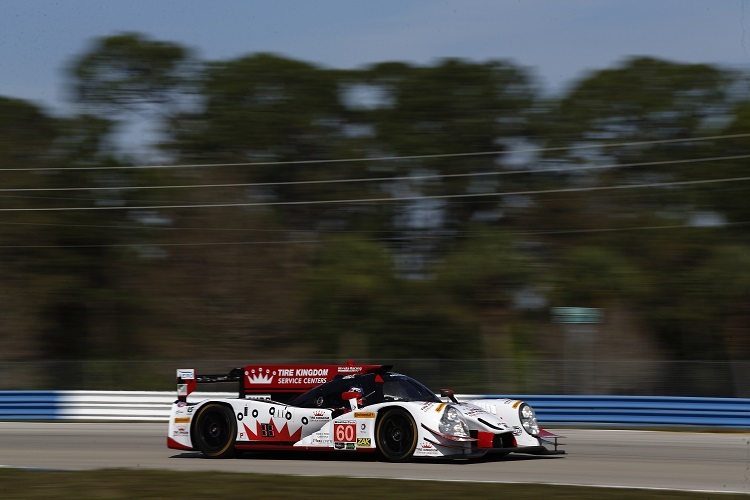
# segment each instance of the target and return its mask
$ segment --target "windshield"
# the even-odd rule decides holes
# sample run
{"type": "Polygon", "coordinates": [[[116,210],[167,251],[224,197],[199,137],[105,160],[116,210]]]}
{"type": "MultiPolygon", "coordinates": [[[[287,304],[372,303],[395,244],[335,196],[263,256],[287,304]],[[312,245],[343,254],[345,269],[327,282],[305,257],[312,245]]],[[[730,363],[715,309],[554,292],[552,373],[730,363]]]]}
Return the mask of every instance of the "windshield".
{"type": "Polygon", "coordinates": [[[403,375],[391,374],[383,383],[383,401],[409,401],[440,402],[440,399],[431,391],[422,384],[411,378],[403,375]]]}
{"type": "Polygon", "coordinates": [[[362,405],[368,405],[391,401],[409,401],[440,402],[439,398],[425,386],[417,381],[407,376],[393,373],[385,373],[379,374],[369,373],[338,378],[314,388],[291,401],[290,405],[302,407],[336,408],[349,406],[341,397],[342,393],[354,390],[363,394],[362,405]]]}

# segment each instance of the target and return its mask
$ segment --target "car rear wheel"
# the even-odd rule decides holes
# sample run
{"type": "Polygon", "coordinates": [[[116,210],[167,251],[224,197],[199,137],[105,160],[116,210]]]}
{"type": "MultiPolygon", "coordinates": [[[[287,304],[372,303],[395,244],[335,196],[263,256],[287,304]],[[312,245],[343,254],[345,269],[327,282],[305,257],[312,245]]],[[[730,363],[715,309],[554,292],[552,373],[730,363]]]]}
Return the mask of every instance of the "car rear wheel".
{"type": "Polygon", "coordinates": [[[415,422],[413,418],[406,410],[399,408],[394,408],[386,411],[378,421],[376,428],[375,436],[378,450],[384,459],[393,462],[402,462],[410,460],[412,457],[417,445],[418,434],[415,422]]]}
{"type": "Polygon", "coordinates": [[[215,403],[210,403],[200,408],[195,418],[195,426],[193,432],[193,441],[196,448],[209,458],[228,458],[235,455],[234,443],[237,431],[237,424],[233,412],[229,407],[215,403]]]}

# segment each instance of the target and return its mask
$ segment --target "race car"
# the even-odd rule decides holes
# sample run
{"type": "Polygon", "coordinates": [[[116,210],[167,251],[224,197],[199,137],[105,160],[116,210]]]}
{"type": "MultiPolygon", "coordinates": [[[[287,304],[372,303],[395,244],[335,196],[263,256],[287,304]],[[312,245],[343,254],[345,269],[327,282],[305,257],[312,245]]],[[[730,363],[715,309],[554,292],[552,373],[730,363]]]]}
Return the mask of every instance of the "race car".
{"type": "Polygon", "coordinates": [[[421,457],[448,458],[475,458],[491,453],[564,454],[557,436],[539,427],[534,410],[527,403],[512,399],[483,399],[459,402],[451,390],[442,390],[439,396],[415,379],[392,371],[391,366],[348,363],[339,365],[254,365],[233,369],[225,375],[199,375],[192,369],[177,369],[178,397],[171,408],[167,441],[168,448],[180,450],[197,450],[208,458],[228,458],[249,450],[276,450],[374,452],[387,461],[402,462],[421,457]],[[187,399],[199,383],[237,382],[240,394],[235,398],[218,398],[192,402],[187,399]]]}

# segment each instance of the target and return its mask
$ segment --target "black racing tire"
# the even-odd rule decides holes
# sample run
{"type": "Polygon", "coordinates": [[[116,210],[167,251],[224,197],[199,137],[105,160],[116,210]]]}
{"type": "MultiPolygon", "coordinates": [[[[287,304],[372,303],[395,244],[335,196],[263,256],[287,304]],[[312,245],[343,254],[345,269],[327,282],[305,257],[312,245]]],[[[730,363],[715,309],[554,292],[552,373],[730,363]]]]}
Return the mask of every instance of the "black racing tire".
{"type": "Polygon", "coordinates": [[[411,460],[416,449],[418,438],[418,433],[415,421],[409,412],[401,408],[391,408],[384,413],[378,420],[376,425],[375,436],[378,451],[385,460],[392,462],[405,462],[411,460]]]}
{"type": "Polygon", "coordinates": [[[232,409],[219,403],[208,403],[199,409],[194,419],[193,436],[193,445],[208,458],[232,458],[236,453],[234,446],[237,432],[237,423],[232,409]]]}

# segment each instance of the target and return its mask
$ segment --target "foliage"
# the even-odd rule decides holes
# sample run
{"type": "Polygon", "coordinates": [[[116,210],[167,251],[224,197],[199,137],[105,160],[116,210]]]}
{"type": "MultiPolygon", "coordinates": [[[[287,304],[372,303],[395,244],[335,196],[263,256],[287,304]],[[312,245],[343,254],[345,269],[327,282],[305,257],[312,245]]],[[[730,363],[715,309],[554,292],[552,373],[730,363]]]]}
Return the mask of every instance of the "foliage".
{"type": "Polygon", "coordinates": [[[0,342],[4,358],[97,358],[180,357],[189,352],[217,358],[242,356],[427,357],[513,356],[525,359],[545,353],[543,341],[549,305],[591,306],[629,311],[672,358],[738,359],[750,355],[748,206],[746,172],[747,138],[685,139],[748,133],[750,103],[740,91],[744,76],[718,67],[638,57],[586,75],[558,96],[543,96],[528,70],[508,61],[471,62],[449,58],[426,66],[387,62],[356,70],[334,70],[272,54],[253,54],[222,61],[198,62],[186,47],[128,32],[98,40],[70,66],[72,97],[81,113],[54,118],[33,104],[1,96],[0,161],[3,191],[0,231],[0,295],[6,310],[0,318],[0,342]],[[182,168],[135,168],[128,156],[114,154],[117,134],[135,116],[145,117],[161,128],[143,148],[182,168]]]}
{"type": "Polygon", "coordinates": [[[118,115],[134,113],[162,111],[177,100],[177,88],[188,84],[191,68],[189,62],[190,54],[188,50],[174,43],[149,40],[139,33],[125,33],[97,39],[88,52],[77,59],[70,66],[73,99],[101,116],[118,115]]]}

